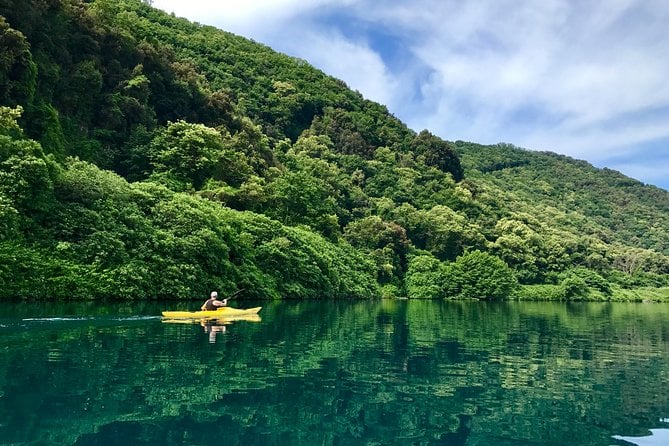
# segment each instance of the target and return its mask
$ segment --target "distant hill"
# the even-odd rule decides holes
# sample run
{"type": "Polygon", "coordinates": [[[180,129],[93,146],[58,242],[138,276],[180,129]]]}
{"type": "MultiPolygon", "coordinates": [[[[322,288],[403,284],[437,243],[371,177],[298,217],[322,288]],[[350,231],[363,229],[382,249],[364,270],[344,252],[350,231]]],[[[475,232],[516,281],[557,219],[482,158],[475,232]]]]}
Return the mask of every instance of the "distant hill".
{"type": "Polygon", "coordinates": [[[545,214],[541,208],[552,207],[565,214],[573,214],[573,219],[566,219],[564,225],[571,228],[571,232],[582,232],[585,228],[577,223],[580,219],[586,219],[595,233],[606,234],[605,238],[610,241],[654,250],[665,255],[669,255],[669,241],[666,228],[669,228],[669,192],[653,186],[647,186],[614,170],[595,168],[587,162],[548,152],[533,152],[505,144],[485,146],[457,141],[456,146],[469,177],[478,179],[504,190],[510,190],[523,201],[535,206],[533,213],[539,217],[545,214]]]}
{"type": "Polygon", "coordinates": [[[0,0],[0,265],[1,297],[112,298],[202,297],[212,288],[230,292],[241,287],[257,297],[307,298],[405,296],[414,298],[659,299],[669,298],[669,192],[558,154],[527,151],[505,144],[492,146],[445,141],[424,130],[417,134],[379,105],[301,60],[282,55],[265,46],[226,32],[170,16],[139,0],[70,0],[34,1],[0,0]]]}

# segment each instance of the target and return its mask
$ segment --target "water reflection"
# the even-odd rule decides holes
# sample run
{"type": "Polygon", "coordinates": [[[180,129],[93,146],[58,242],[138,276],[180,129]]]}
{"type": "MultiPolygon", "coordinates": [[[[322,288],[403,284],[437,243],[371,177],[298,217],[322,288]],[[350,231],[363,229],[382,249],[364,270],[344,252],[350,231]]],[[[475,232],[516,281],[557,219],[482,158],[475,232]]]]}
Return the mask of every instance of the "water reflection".
{"type": "Polygon", "coordinates": [[[209,334],[209,343],[216,343],[216,335],[219,333],[225,334],[226,330],[226,324],[214,324],[213,321],[201,321],[201,325],[203,328],[204,332],[209,334]]]}
{"type": "Polygon", "coordinates": [[[243,314],[245,315],[229,316],[222,318],[209,317],[205,318],[191,318],[177,319],[163,318],[161,322],[169,324],[183,324],[187,325],[198,324],[203,328],[203,332],[208,334],[208,341],[212,344],[216,343],[218,333],[225,334],[227,331],[227,326],[239,321],[252,322],[261,322],[262,320],[258,314],[243,314]]]}
{"type": "Polygon", "coordinates": [[[156,318],[159,306],[141,308],[146,319],[113,321],[121,317],[132,317],[132,308],[104,307],[78,310],[70,305],[62,313],[47,307],[45,316],[21,308],[13,318],[11,309],[0,307],[0,444],[155,444],[370,445],[440,445],[515,446],[523,444],[601,446],[658,445],[667,440],[664,418],[658,422],[657,415],[669,413],[669,395],[665,394],[669,373],[669,306],[540,304],[394,301],[337,302],[263,302],[263,324],[237,320],[170,322],[156,318]],[[27,320],[38,317],[55,319],[50,321],[27,320]],[[71,321],[54,320],[72,315],[71,321]]]}

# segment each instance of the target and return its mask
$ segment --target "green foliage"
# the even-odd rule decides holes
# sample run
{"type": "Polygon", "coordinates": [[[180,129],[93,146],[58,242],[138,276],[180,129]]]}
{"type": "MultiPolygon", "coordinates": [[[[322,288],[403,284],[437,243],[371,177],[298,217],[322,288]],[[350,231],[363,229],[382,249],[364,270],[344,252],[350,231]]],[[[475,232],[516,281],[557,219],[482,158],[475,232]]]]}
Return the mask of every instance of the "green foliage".
{"type": "Polygon", "coordinates": [[[454,260],[468,248],[482,248],[485,244],[485,240],[478,227],[472,223],[463,215],[446,206],[440,205],[435,206],[428,210],[418,210],[407,204],[403,204],[390,213],[396,221],[407,228],[407,234],[417,248],[427,250],[441,260],[454,260]]]}
{"type": "Polygon", "coordinates": [[[584,268],[574,268],[565,272],[560,275],[560,282],[556,284],[526,285],[521,286],[517,292],[515,297],[526,300],[612,300],[614,295],[614,290],[610,282],[594,271],[584,268]]]}
{"type": "Polygon", "coordinates": [[[434,166],[443,171],[451,174],[454,180],[459,181],[465,177],[458,157],[453,148],[445,141],[433,135],[428,130],[422,130],[414,139],[411,143],[410,148],[416,155],[424,157],[426,165],[434,166]]]}
{"type": "Polygon", "coordinates": [[[406,282],[407,294],[410,298],[421,299],[435,299],[444,297],[444,286],[443,282],[446,275],[444,270],[445,266],[437,259],[431,256],[424,255],[420,255],[412,258],[409,263],[406,282]]]}
{"type": "Polygon", "coordinates": [[[640,287],[632,289],[626,289],[614,288],[612,298],[613,301],[632,302],[660,302],[665,303],[669,302],[669,287],[640,287]]]}
{"type": "Polygon", "coordinates": [[[378,280],[382,283],[393,282],[399,285],[406,269],[407,256],[410,244],[404,229],[396,223],[384,222],[379,216],[370,216],[350,223],[345,230],[344,237],[353,246],[368,254],[376,262],[378,280]]]}
{"type": "Polygon", "coordinates": [[[499,300],[512,298],[517,287],[517,281],[509,267],[499,258],[478,250],[464,254],[451,263],[443,263],[429,255],[417,255],[410,260],[406,282],[408,296],[415,298],[479,299],[488,300],[499,300]]]}
{"type": "Polygon", "coordinates": [[[669,193],[582,162],[548,153],[528,152],[507,144],[484,146],[462,142],[450,143],[425,130],[416,134],[380,106],[305,63],[237,36],[168,15],[139,0],[112,0],[36,2],[0,1],[0,234],[6,259],[4,280],[20,278],[4,291],[22,297],[37,292],[28,277],[39,277],[42,296],[83,296],[136,298],[203,295],[208,288],[233,289],[241,285],[261,296],[294,297],[396,296],[499,299],[508,297],[519,280],[521,297],[536,293],[544,298],[609,300],[640,287],[667,287],[669,280],[669,193]],[[42,268],[33,256],[46,258],[42,268]]]}
{"type": "Polygon", "coordinates": [[[565,273],[566,279],[573,278],[577,278],[583,281],[587,287],[600,292],[605,295],[611,295],[611,284],[603,277],[596,272],[582,267],[570,270],[565,273]]]}
{"type": "Polygon", "coordinates": [[[550,228],[562,243],[567,242],[568,265],[576,263],[604,272],[611,268],[629,269],[635,262],[617,262],[616,245],[624,246],[627,252],[633,247],[649,249],[666,257],[669,252],[666,229],[659,229],[669,227],[669,198],[666,191],[639,183],[611,170],[594,168],[587,163],[551,153],[531,152],[506,144],[485,146],[458,141],[456,147],[469,178],[475,179],[479,186],[483,185],[495,194],[484,198],[502,213],[523,211],[532,215],[550,228]],[[581,240],[573,240],[576,234],[581,240]]]}
{"type": "Polygon", "coordinates": [[[32,101],[35,93],[37,68],[32,59],[29,43],[23,33],[10,27],[5,18],[0,15],[0,59],[0,103],[15,105],[20,104],[27,104],[32,101]]]}
{"type": "Polygon", "coordinates": [[[192,187],[200,190],[208,178],[237,186],[242,183],[251,172],[245,154],[234,150],[231,146],[232,142],[229,135],[223,135],[218,131],[200,124],[192,124],[182,121],[170,123],[166,129],[158,132],[150,144],[148,149],[155,173],[159,175],[164,174],[185,185],[185,189],[192,187]]]}
{"type": "Polygon", "coordinates": [[[457,258],[448,274],[448,280],[454,283],[458,293],[456,297],[465,298],[473,298],[491,300],[498,300],[510,298],[517,285],[516,279],[510,268],[498,257],[477,250],[463,255],[457,258]]]}
{"type": "Polygon", "coordinates": [[[513,268],[520,281],[524,283],[535,283],[542,282],[553,272],[560,271],[568,267],[570,261],[565,244],[565,240],[560,238],[552,227],[527,213],[521,212],[499,219],[495,226],[493,235],[497,238],[490,246],[493,252],[513,268]]]}
{"type": "Polygon", "coordinates": [[[566,299],[565,288],[562,284],[557,285],[553,284],[543,284],[539,285],[520,285],[512,297],[522,300],[543,301],[562,301],[566,299]]]}
{"type": "MultiPolygon", "coordinates": [[[[371,297],[378,294],[372,263],[348,245],[334,244],[308,231],[287,227],[260,215],[229,210],[193,195],[176,193],[152,183],[130,184],[117,175],[100,169],[84,161],[70,160],[52,187],[57,198],[49,224],[51,237],[43,247],[29,248],[20,241],[3,244],[3,282],[12,284],[3,290],[1,296],[67,298],[107,297],[132,299],[161,297],[186,298],[205,294],[208,289],[234,290],[239,287],[247,288],[250,295],[269,297],[331,298],[336,297],[371,297]]],[[[4,215],[11,215],[12,208],[0,201],[4,215]]],[[[9,225],[1,229],[11,233],[14,228],[9,225]]]]}
{"type": "Polygon", "coordinates": [[[271,216],[289,225],[303,224],[311,226],[314,230],[319,230],[325,233],[331,233],[338,230],[335,217],[335,228],[330,228],[331,224],[328,217],[335,214],[336,203],[326,185],[308,172],[300,171],[296,172],[286,171],[273,181],[269,187],[270,200],[273,207],[266,212],[271,216]]]}
{"type": "Polygon", "coordinates": [[[311,131],[317,134],[327,135],[342,152],[348,154],[355,154],[366,158],[370,158],[374,151],[375,146],[372,141],[367,140],[364,134],[365,130],[370,131],[369,127],[355,120],[360,117],[354,113],[350,113],[345,110],[328,107],[325,112],[322,118],[316,117],[311,127],[311,131]]]}
{"type": "Polygon", "coordinates": [[[13,108],[2,106],[0,108],[0,135],[19,137],[23,132],[17,122],[23,112],[23,108],[20,106],[13,108]]]}
{"type": "Polygon", "coordinates": [[[583,278],[576,275],[569,275],[563,280],[561,284],[564,290],[564,294],[566,299],[571,300],[580,300],[586,298],[589,290],[586,282],[583,278]]]}
{"type": "Polygon", "coordinates": [[[4,192],[0,192],[0,240],[5,240],[18,237],[19,235],[19,213],[14,206],[10,198],[6,196],[4,192]]]}
{"type": "Polygon", "coordinates": [[[0,193],[4,194],[11,202],[12,207],[33,217],[39,217],[40,214],[48,211],[52,202],[52,180],[56,169],[51,160],[46,158],[40,145],[34,141],[22,139],[21,134],[16,125],[16,120],[20,114],[20,108],[13,110],[3,107],[0,111],[1,122],[0,137],[0,193]],[[18,135],[17,138],[5,135],[10,134],[18,135]]]}

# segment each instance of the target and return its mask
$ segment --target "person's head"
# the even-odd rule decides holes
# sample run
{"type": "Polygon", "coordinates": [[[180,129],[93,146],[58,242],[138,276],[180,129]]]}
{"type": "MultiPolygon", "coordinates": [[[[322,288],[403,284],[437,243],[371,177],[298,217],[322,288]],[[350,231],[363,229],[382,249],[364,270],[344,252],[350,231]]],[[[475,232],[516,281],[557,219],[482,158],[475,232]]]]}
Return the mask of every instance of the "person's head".
{"type": "Polygon", "coordinates": [[[212,291],[210,295],[211,298],[216,298],[218,297],[218,293],[216,291],[212,291]]]}

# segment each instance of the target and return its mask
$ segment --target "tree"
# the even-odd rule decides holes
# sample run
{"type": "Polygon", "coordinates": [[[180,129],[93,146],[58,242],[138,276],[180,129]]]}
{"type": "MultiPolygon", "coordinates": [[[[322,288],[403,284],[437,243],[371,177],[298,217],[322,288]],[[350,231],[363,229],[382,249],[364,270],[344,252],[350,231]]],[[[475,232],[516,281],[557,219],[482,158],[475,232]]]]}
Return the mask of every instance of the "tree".
{"type": "Polygon", "coordinates": [[[15,105],[21,104],[26,105],[32,101],[34,96],[36,87],[37,67],[33,61],[30,51],[30,45],[23,33],[11,28],[4,17],[0,15],[0,70],[0,103],[15,105]]]}
{"type": "MultiPolygon", "coordinates": [[[[46,157],[39,143],[23,138],[23,133],[17,122],[23,109],[19,106],[13,109],[6,107],[0,107],[0,194],[4,194],[7,200],[11,200],[11,206],[17,210],[27,213],[32,216],[46,212],[53,203],[53,178],[57,169],[52,160],[46,157]]],[[[11,210],[7,210],[8,215],[12,214],[11,210]]]]}
{"type": "Polygon", "coordinates": [[[22,130],[16,121],[22,116],[23,109],[20,105],[13,108],[4,106],[0,106],[0,135],[19,137],[22,135],[22,130]]]}
{"type": "Polygon", "coordinates": [[[458,285],[458,298],[473,298],[489,300],[501,300],[509,297],[517,285],[516,279],[510,268],[498,257],[477,250],[458,257],[452,268],[449,279],[458,285]]]}
{"type": "Polygon", "coordinates": [[[445,266],[434,257],[427,255],[417,255],[410,259],[406,279],[406,293],[409,298],[420,299],[431,299],[444,298],[445,285],[444,282],[447,276],[445,272],[445,266]]]}
{"type": "Polygon", "coordinates": [[[445,141],[433,135],[427,130],[422,130],[414,139],[410,145],[411,150],[418,156],[423,156],[427,165],[434,166],[443,171],[451,174],[456,182],[464,179],[464,172],[459,159],[453,148],[445,141]]]}
{"type": "Polygon", "coordinates": [[[332,140],[337,151],[347,154],[356,154],[366,158],[371,158],[374,152],[374,144],[363,136],[363,129],[360,122],[355,118],[359,116],[338,108],[326,107],[323,117],[316,117],[310,129],[316,134],[326,135],[332,140]]]}
{"type": "Polygon", "coordinates": [[[390,212],[391,218],[407,229],[407,235],[418,248],[427,250],[440,260],[454,260],[467,249],[476,248],[482,248],[485,244],[485,240],[478,227],[461,214],[446,206],[440,205],[435,206],[428,210],[417,210],[412,206],[405,203],[390,212]]]}
{"type": "Polygon", "coordinates": [[[201,124],[192,124],[181,120],[168,125],[166,129],[159,131],[150,144],[149,149],[150,155],[155,171],[172,177],[186,186],[200,189],[209,178],[224,181],[229,184],[238,186],[250,175],[251,171],[244,153],[233,150],[230,146],[232,143],[229,135],[201,124]]]}
{"type": "Polygon", "coordinates": [[[395,223],[383,221],[379,216],[370,216],[350,223],[345,230],[344,237],[352,245],[370,254],[377,264],[379,280],[383,283],[395,280],[400,283],[406,270],[407,260],[407,255],[410,246],[410,242],[403,227],[395,223]]]}
{"type": "Polygon", "coordinates": [[[285,171],[268,186],[271,207],[267,209],[267,213],[288,225],[305,224],[328,236],[334,236],[339,230],[336,214],[336,200],[331,196],[329,188],[324,182],[305,171],[285,171]]]}

